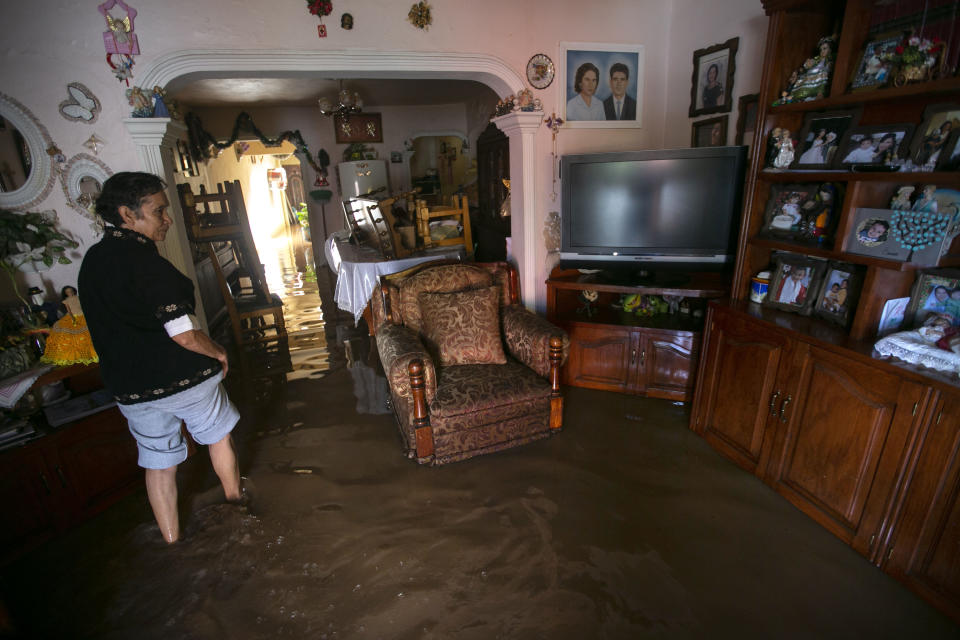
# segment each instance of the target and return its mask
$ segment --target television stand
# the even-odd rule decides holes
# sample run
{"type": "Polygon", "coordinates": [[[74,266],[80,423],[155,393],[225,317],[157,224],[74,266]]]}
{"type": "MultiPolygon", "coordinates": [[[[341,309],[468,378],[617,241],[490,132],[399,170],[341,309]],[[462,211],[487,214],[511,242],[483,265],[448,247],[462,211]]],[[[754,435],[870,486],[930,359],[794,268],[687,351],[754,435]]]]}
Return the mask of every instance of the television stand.
{"type": "Polygon", "coordinates": [[[597,275],[597,281],[609,284],[631,287],[635,286],[646,287],[681,287],[691,282],[691,275],[687,270],[651,269],[637,267],[635,268],[622,268],[602,269],[597,275]]]}
{"type": "Polygon", "coordinates": [[[576,269],[553,269],[547,284],[547,318],[568,332],[570,339],[570,355],[561,373],[563,384],[682,401],[691,400],[707,299],[726,297],[730,289],[729,273],[655,270],[646,281],[620,270],[585,274],[576,269]],[[617,307],[622,296],[633,294],[667,296],[674,301],[683,300],[688,311],[643,316],[617,307]],[[582,295],[584,291],[597,292],[596,300],[588,308],[582,295]]]}

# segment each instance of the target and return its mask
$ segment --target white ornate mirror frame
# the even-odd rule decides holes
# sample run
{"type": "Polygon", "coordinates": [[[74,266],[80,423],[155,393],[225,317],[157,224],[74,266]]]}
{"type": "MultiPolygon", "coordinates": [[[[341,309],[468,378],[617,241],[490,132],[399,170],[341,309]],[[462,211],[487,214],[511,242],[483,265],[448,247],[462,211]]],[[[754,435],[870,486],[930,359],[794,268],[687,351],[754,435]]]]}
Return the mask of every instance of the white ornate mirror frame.
{"type": "Polygon", "coordinates": [[[24,184],[20,188],[10,192],[0,193],[0,207],[12,210],[24,210],[42,201],[49,193],[53,185],[52,160],[47,151],[54,143],[45,128],[27,108],[17,101],[0,91],[0,116],[19,130],[29,150],[32,161],[31,171],[24,184]]]}
{"type": "Polygon", "coordinates": [[[99,219],[89,208],[89,203],[83,203],[85,192],[81,185],[84,180],[90,179],[95,180],[100,187],[113,173],[111,169],[99,159],[87,153],[80,153],[70,158],[66,164],[61,175],[61,184],[69,206],[94,223],[99,230],[101,223],[99,219]]]}

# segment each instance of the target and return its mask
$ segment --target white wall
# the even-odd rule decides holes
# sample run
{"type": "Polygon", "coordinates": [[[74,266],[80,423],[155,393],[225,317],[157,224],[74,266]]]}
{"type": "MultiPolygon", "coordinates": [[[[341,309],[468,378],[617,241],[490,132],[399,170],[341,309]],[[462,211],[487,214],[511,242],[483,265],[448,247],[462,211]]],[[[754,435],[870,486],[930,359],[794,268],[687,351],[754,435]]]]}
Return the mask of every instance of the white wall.
{"type": "MultiPolygon", "coordinates": [[[[739,34],[741,41],[734,95],[757,90],[764,24],[759,0],[599,0],[588,5],[579,0],[523,2],[504,0],[470,3],[459,0],[432,0],[434,23],[427,31],[414,28],[405,19],[409,4],[388,0],[352,0],[347,7],[335,2],[335,14],[326,19],[329,37],[318,39],[315,19],[301,1],[268,3],[245,0],[172,0],[132,3],[139,12],[135,24],[142,54],[135,59],[133,84],[165,55],[182,50],[233,49],[247,53],[253,50],[342,51],[360,50],[476,53],[502,60],[524,78],[526,61],[535,53],[547,53],[558,65],[560,41],[637,44],[645,46],[644,94],[640,100],[644,126],[638,129],[564,129],[557,143],[559,154],[686,145],[690,142],[687,115],[692,51],[739,34]],[[354,15],[354,30],[341,30],[337,19],[345,9],[354,15]]],[[[81,144],[94,132],[108,143],[98,156],[115,171],[141,168],[134,145],[120,120],[129,115],[123,84],[116,80],[105,62],[101,35],[106,26],[94,4],[67,0],[38,0],[4,5],[4,46],[0,52],[0,90],[22,102],[48,129],[52,137],[68,158],[85,150],[81,144]],[[85,84],[100,99],[104,111],[93,125],[67,121],[57,113],[57,105],[67,97],[66,84],[75,81],[85,84]]],[[[543,309],[548,262],[539,231],[548,212],[560,209],[551,197],[553,148],[549,131],[542,127],[536,137],[536,210],[513,213],[533,217],[537,235],[537,307],[543,309]]],[[[81,251],[97,240],[90,235],[87,221],[67,207],[61,190],[57,187],[38,208],[58,210],[64,227],[82,242],[81,251]]],[[[308,134],[321,138],[319,118],[292,113],[283,128],[300,128],[313,151],[318,148],[308,134]]],[[[548,113],[558,110],[563,93],[558,80],[545,90],[536,92],[548,113]]],[[[54,268],[49,277],[55,286],[75,282],[78,264],[54,268]]],[[[482,128],[484,116],[469,108],[461,124],[473,141],[482,128]]],[[[327,149],[334,161],[340,156],[332,144],[327,149]]],[[[385,141],[385,153],[397,149],[385,141]]]]}

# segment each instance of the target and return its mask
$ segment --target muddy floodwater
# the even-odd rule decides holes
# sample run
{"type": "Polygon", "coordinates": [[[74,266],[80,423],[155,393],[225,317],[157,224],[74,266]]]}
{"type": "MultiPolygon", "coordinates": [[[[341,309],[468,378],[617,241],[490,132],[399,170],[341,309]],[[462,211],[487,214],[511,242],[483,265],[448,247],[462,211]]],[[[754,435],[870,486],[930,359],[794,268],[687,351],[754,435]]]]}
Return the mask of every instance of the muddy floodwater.
{"type": "MultiPolygon", "coordinates": [[[[388,413],[382,377],[362,329],[324,304],[301,278],[300,293],[285,300],[300,338],[291,342],[296,369],[287,384],[264,403],[246,407],[236,433],[241,470],[252,498],[248,507],[225,505],[203,450],[180,467],[180,499],[184,538],[173,546],[164,545],[141,490],[85,524],[3,568],[0,587],[8,615],[21,637],[124,639],[225,638],[532,639],[786,637],[957,638],[958,627],[881,572],[754,477],[724,459],[687,428],[689,406],[583,389],[566,389],[565,427],[557,436],[527,446],[442,467],[422,467],[404,457],[392,415],[388,413]]],[[[320,273],[319,294],[328,296],[332,284],[320,273]]]]}

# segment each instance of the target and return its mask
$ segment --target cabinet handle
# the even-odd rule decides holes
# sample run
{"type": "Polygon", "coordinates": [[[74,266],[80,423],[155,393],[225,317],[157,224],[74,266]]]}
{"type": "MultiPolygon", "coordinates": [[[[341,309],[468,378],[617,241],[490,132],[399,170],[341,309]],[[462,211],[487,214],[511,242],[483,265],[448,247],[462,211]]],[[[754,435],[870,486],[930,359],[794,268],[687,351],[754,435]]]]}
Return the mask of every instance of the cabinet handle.
{"type": "Polygon", "coordinates": [[[637,353],[635,349],[632,349],[631,352],[630,364],[631,366],[635,364],[636,363],[636,359],[637,353]]]}
{"type": "Polygon", "coordinates": [[[915,416],[918,408],[919,402],[920,401],[918,401],[913,404],[912,412],[912,416],[915,416]]]}
{"type": "Polygon", "coordinates": [[[640,362],[640,366],[643,367],[645,363],[645,349],[641,351],[640,362]]]}
{"type": "Polygon", "coordinates": [[[939,425],[941,421],[943,415],[943,411],[942,408],[938,415],[936,422],[937,425],[939,425]]]}
{"type": "Polygon", "coordinates": [[[42,484],[48,495],[52,495],[52,490],[51,492],[50,486],[46,477],[44,473],[40,472],[39,475],[42,484]]]}
{"type": "Polygon", "coordinates": [[[780,410],[780,421],[786,424],[787,420],[785,416],[785,412],[788,406],[792,399],[792,395],[787,395],[782,404],[780,410]]]}
{"type": "Polygon", "coordinates": [[[776,406],[776,402],[780,395],[780,391],[776,390],[772,395],[770,401],[769,407],[771,416],[775,417],[777,413],[776,406]]]}
{"type": "Polygon", "coordinates": [[[64,473],[60,465],[56,465],[55,468],[61,484],[64,489],[67,488],[67,481],[64,473]]]}

